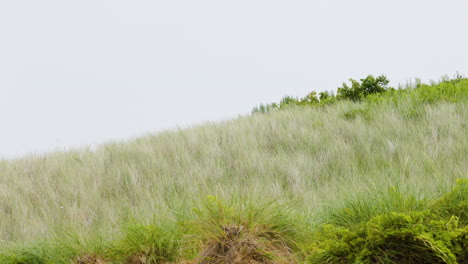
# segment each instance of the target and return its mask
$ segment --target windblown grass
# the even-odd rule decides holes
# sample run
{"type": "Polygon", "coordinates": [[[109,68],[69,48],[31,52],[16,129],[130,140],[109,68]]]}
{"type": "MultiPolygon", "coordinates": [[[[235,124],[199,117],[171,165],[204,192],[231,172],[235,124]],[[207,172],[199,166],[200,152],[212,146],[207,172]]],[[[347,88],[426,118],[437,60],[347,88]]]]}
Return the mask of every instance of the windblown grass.
{"type": "MultiPolygon", "coordinates": [[[[139,263],[162,263],[189,260],[195,263],[233,263],[243,256],[256,256],[243,263],[291,263],[305,259],[314,232],[327,223],[346,228],[373,221],[382,215],[403,214],[425,210],[455,187],[456,179],[468,179],[467,100],[468,80],[460,80],[455,83],[443,82],[437,85],[374,96],[360,103],[341,101],[326,107],[292,107],[262,115],[242,117],[231,121],[152,135],[126,142],[106,144],[94,151],[86,149],[54,154],[32,156],[12,161],[0,161],[0,262],[9,264],[32,263],[139,263]],[[215,203],[207,206],[207,200],[214,199],[215,203]],[[222,207],[218,201],[226,201],[222,207]]],[[[460,217],[460,225],[467,225],[464,200],[466,193],[444,197],[449,203],[437,210],[460,217]]]]}

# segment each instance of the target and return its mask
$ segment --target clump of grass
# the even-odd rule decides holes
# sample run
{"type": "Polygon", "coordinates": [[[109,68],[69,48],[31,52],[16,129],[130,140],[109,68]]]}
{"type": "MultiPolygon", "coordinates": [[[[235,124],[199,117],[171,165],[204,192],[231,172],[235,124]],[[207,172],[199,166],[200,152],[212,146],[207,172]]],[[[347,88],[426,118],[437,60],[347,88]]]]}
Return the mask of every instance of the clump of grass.
{"type": "Polygon", "coordinates": [[[195,223],[196,235],[191,239],[200,250],[196,262],[205,264],[258,263],[272,264],[277,263],[296,263],[294,252],[297,248],[298,229],[290,214],[284,213],[285,208],[280,209],[272,204],[265,204],[259,207],[248,203],[228,204],[211,196],[205,204],[204,208],[197,212],[198,218],[195,223]]]}
{"type": "Polygon", "coordinates": [[[448,216],[455,216],[464,224],[468,225],[468,179],[457,179],[456,185],[452,191],[447,193],[440,199],[435,202],[432,207],[443,215],[448,216]]]}
{"type": "Polygon", "coordinates": [[[0,255],[0,263],[5,264],[46,264],[48,259],[48,253],[43,245],[29,246],[24,246],[20,247],[15,245],[13,246],[7,247],[2,248],[2,252],[5,254],[0,255]]]}
{"type": "Polygon", "coordinates": [[[182,242],[182,233],[178,226],[168,221],[159,221],[149,225],[143,224],[135,220],[130,220],[124,225],[122,233],[122,238],[111,243],[108,247],[106,255],[112,259],[130,264],[155,264],[173,262],[177,261],[180,256],[180,250],[182,242]]]}
{"type": "Polygon", "coordinates": [[[222,226],[223,230],[210,240],[205,242],[203,250],[200,255],[198,263],[214,264],[229,263],[294,263],[291,256],[292,252],[284,243],[279,242],[276,235],[259,227],[253,229],[249,229],[242,225],[234,225],[230,226],[222,226]]]}
{"type": "Polygon", "coordinates": [[[47,250],[47,264],[51,263],[58,264],[67,264],[71,263],[76,264],[106,264],[111,262],[104,256],[104,251],[106,244],[99,233],[92,237],[76,232],[70,229],[71,230],[62,230],[61,232],[57,232],[50,236],[48,240],[42,244],[43,248],[47,250]]]}
{"type": "Polygon", "coordinates": [[[347,199],[339,206],[333,207],[328,209],[325,222],[333,224],[337,224],[341,226],[350,227],[357,224],[368,221],[376,216],[393,212],[405,213],[418,210],[422,210],[428,207],[430,201],[426,199],[418,199],[414,196],[410,194],[402,192],[398,186],[393,186],[385,191],[374,190],[369,193],[361,194],[347,199]]]}

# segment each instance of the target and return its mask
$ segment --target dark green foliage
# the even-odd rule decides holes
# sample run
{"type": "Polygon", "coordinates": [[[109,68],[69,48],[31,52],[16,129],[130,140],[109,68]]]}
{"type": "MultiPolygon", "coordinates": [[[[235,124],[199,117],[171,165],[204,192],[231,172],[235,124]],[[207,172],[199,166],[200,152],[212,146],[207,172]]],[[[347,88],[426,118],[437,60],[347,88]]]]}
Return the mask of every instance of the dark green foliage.
{"type": "Polygon", "coordinates": [[[360,116],[366,120],[370,120],[371,119],[371,115],[369,109],[353,109],[343,114],[343,117],[346,119],[351,120],[355,119],[359,116],[360,116]]]}
{"type": "Polygon", "coordinates": [[[343,87],[338,88],[337,96],[338,98],[347,99],[354,101],[359,101],[372,94],[376,94],[385,92],[388,88],[389,80],[383,75],[381,75],[376,78],[372,75],[368,75],[365,79],[360,79],[361,83],[353,79],[350,79],[351,83],[351,88],[345,83],[343,83],[343,87]]]}
{"type": "Polygon", "coordinates": [[[320,92],[319,95],[319,100],[322,101],[330,99],[330,98],[334,96],[330,93],[326,91],[324,92],[320,92]]]}

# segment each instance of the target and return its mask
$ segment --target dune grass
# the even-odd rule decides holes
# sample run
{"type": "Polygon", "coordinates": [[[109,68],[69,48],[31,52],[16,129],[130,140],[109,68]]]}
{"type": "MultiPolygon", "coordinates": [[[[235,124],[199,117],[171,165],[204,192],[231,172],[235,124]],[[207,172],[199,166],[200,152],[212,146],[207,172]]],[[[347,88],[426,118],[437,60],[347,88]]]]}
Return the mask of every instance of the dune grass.
{"type": "MultiPolygon", "coordinates": [[[[308,257],[313,251],[310,245],[315,243],[311,236],[326,224],[347,228],[373,221],[378,217],[395,213],[411,213],[429,209],[456,186],[456,180],[468,178],[467,102],[468,80],[462,79],[455,82],[448,81],[371,97],[361,102],[340,101],[330,106],[312,107],[291,107],[266,114],[242,117],[229,121],[151,135],[126,142],[108,143],[93,151],[87,149],[44,155],[31,156],[11,161],[0,161],[0,263],[165,263],[185,260],[200,263],[231,263],[222,257],[231,254],[233,258],[263,252],[250,263],[338,263],[336,257],[327,262],[308,257]]],[[[467,224],[465,215],[457,210],[458,203],[451,202],[439,207],[460,219],[460,229],[467,224]]],[[[462,192],[455,201],[467,201],[466,193],[462,192]]],[[[440,263],[453,263],[454,256],[440,263]]]]}

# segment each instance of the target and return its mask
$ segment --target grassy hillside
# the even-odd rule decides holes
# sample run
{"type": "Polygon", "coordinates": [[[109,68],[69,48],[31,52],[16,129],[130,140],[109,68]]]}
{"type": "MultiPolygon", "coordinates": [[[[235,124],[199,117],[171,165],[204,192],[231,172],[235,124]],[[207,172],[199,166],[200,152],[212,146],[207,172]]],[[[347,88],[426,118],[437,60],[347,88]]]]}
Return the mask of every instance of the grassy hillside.
{"type": "Polygon", "coordinates": [[[230,121],[148,136],[127,142],[107,144],[94,151],[84,150],[29,157],[12,161],[0,161],[0,263],[158,263],[190,261],[201,263],[386,263],[397,260],[406,263],[468,263],[468,241],[468,183],[458,179],[468,179],[468,79],[458,79],[373,95],[359,102],[338,100],[332,104],[312,106],[291,106],[230,121]],[[377,236],[375,232],[385,223],[383,216],[393,226],[406,227],[411,231],[389,235],[397,243],[383,257],[378,254],[383,248],[373,248],[363,242],[377,236]],[[401,261],[397,241],[409,241],[416,226],[424,230],[414,237],[416,257],[401,261]],[[439,233],[425,232],[449,225],[439,233]],[[346,246],[332,243],[342,241],[346,246]],[[449,244],[461,249],[451,249],[449,244]]]}

